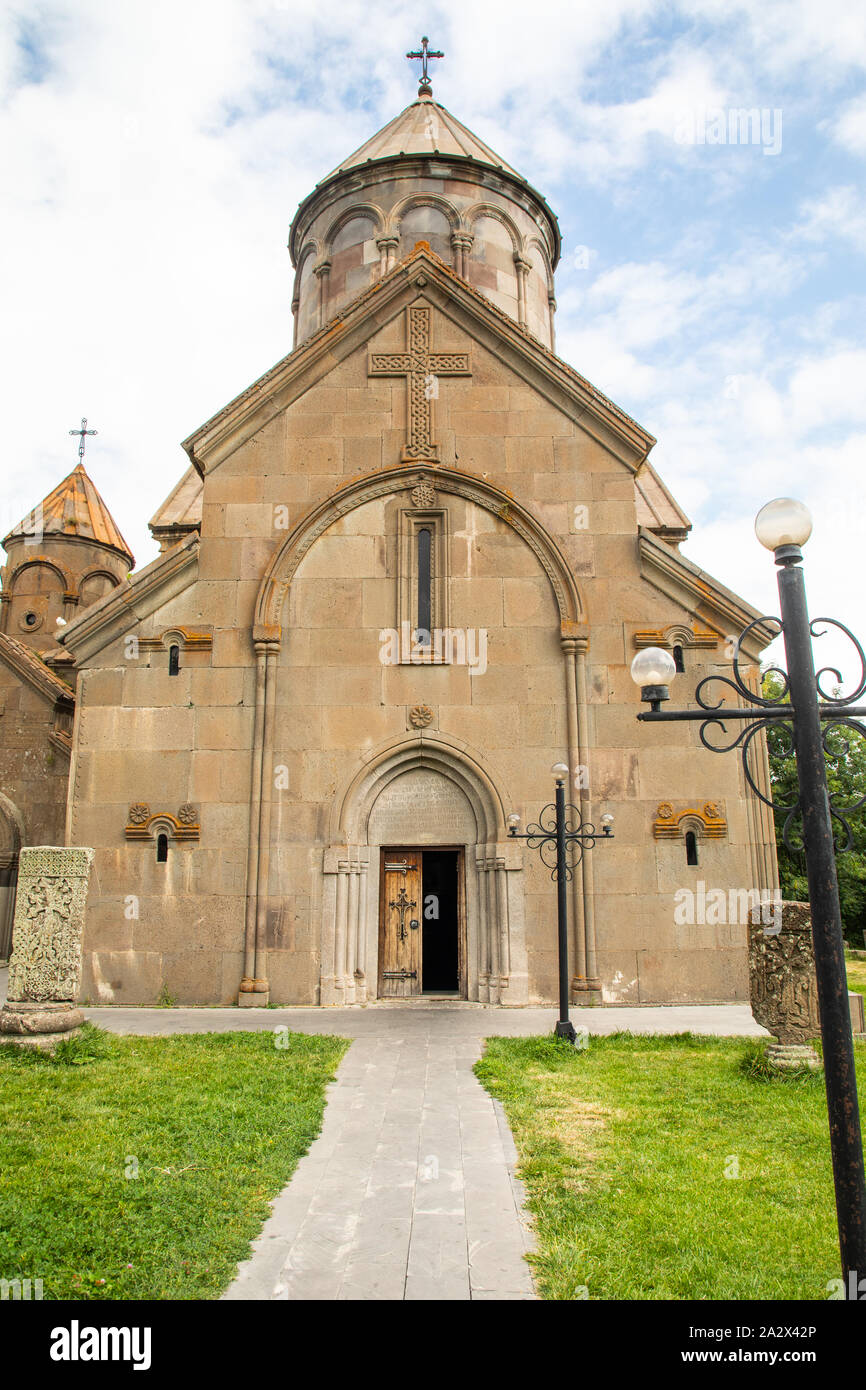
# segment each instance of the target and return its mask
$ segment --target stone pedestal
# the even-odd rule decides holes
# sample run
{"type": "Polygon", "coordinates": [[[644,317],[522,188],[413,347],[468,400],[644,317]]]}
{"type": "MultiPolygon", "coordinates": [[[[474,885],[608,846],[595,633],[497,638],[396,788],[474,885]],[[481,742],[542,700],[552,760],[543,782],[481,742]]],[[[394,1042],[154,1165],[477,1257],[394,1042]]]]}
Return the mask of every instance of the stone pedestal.
{"type": "Polygon", "coordinates": [[[821,1035],[809,903],[781,902],[769,922],[758,908],[752,913],[749,928],[749,967],[751,1008],[756,1021],[773,1034],[775,1039],[767,1053],[770,1064],[784,1070],[799,1066],[817,1067],[821,1063],[809,1041],[821,1035]]]}
{"type": "Polygon", "coordinates": [[[49,1047],[81,1026],[85,1016],[74,1004],[81,978],[81,943],[86,898],[93,855],[92,848],[24,847],[20,852],[17,894],[7,1001],[0,1013],[0,1041],[49,1047]]]}

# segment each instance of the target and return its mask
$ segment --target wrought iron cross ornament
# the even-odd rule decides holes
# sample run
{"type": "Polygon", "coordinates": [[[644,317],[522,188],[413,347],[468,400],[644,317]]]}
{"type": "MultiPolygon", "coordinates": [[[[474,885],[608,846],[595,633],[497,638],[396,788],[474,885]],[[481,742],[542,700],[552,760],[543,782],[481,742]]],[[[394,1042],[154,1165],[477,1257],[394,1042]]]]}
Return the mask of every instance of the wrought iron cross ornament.
{"type": "Polygon", "coordinates": [[[96,430],[87,428],[87,421],[86,417],[82,417],[81,422],[81,427],[77,430],[69,430],[71,436],[79,435],[79,444],[78,449],[79,463],[83,465],[85,450],[86,436],[91,435],[92,436],[98,433],[96,430]]]}
{"type": "Polygon", "coordinates": [[[401,885],[400,892],[396,900],[391,900],[389,906],[398,911],[400,916],[399,937],[401,941],[405,940],[407,936],[405,925],[405,914],[408,909],[416,907],[416,901],[408,899],[404,885],[401,885]]]}
{"type": "Polygon", "coordinates": [[[428,60],[432,58],[440,59],[446,55],[441,51],[430,51],[428,48],[429,40],[425,35],[421,40],[421,50],[407,53],[407,58],[411,60],[420,59],[422,63],[422,69],[421,80],[423,85],[429,85],[428,60]]]}

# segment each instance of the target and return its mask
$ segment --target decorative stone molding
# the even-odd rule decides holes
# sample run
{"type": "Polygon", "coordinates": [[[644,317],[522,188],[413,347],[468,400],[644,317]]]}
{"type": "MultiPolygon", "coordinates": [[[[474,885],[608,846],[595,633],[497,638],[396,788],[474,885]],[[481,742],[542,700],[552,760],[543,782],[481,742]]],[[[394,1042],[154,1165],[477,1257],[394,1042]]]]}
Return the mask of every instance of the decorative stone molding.
{"type": "Polygon", "coordinates": [[[200,824],[198,818],[198,809],[190,803],[185,803],[180,807],[176,816],[164,811],[151,812],[148,803],[135,803],[129,806],[128,819],[124,834],[128,840],[151,840],[161,833],[166,833],[176,842],[197,841],[200,837],[200,824]]]}
{"type": "MultiPolygon", "coordinates": [[[[337,520],[365,503],[384,496],[392,496],[398,488],[417,484],[417,461],[414,466],[403,464],[348,483],[302,519],[286,538],[269,563],[260,586],[256,607],[254,632],[260,628],[276,634],[275,641],[281,640],[279,620],[295,571],[316,540],[337,520]]],[[[550,583],[559,611],[560,622],[565,625],[580,624],[583,633],[584,607],[573,571],[551,535],[522,505],[495,484],[452,467],[442,468],[430,463],[429,474],[439,497],[446,494],[465,498],[487,511],[502,516],[502,507],[507,506],[506,522],[525,542],[536,556],[550,583]]]]}
{"type": "Polygon", "coordinates": [[[85,905],[94,850],[87,848],[42,847],[24,847],[19,854],[18,883],[7,1001],[0,1013],[0,1039],[50,1047],[61,1036],[78,1029],[85,1018],[73,1004],[81,982],[81,944],[85,905]]]}
{"type": "Polygon", "coordinates": [[[408,437],[401,455],[402,460],[438,459],[438,444],[434,443],[433,404],[437,379],[443,376],[471,376],[471,352],[433,352],[432,347],[431,309],[422,303],[408,306],[406,321],[406,350],[402,352],[370,352],[368,362],[368,375],[372,377],[403,376],[407,383],[407,415],[408,437]]]}
{"type": "Polygon", "coordinates": [[[719,803],[706,801],[701,808],[689,806],[677,810],[671,802],[659,802],[656,818],[653,823],[653,834],[655,839],[670,839],[684,837],[687,831],[692,830],[708,839],[718,839],[725,838],[727,834],[727,823],[724,812],[719,803]]]}
{"type": "Polygon", "coordinates": [[[412,707],[409,713],[409,721],[412,726],[417,729],[423,728],[429,726],[434,718],[433,711],[425,704],[420,704],[412,707]]]}
{"type": "Polygon", "coordinates": [[[436,501],[436,493],[434,488],[428,480],[422,478],[410,492],[411,504],[416,508],[429,508],[434,506],[436,501]]]}
{"type": "Polygon", "coordinates": [[[166,650],[173,645],[178,645],[183,651],[211,651],[213,646],[213,631],[183,627],[176,627],[165,630],[160,636],[139,638],[139,649],[143,651],[166,650]]]}
{"type": "Polygon", "coordinates": [[[717,634],[707,629],[691,628],[681,624],[673,624],[664,629],[642,630],[635,632],[633,639],[636,648],[657,647],[672,649],[676,644],[685,648],[701,648],[714,649],[718,646],[719,638],[717,634]]]}

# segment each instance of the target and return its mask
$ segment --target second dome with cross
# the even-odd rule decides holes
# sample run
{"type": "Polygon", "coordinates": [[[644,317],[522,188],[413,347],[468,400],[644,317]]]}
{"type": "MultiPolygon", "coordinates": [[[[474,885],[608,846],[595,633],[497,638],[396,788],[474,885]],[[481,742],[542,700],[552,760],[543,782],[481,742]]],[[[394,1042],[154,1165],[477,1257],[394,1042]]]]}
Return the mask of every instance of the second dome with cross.
{"type": "Polygon", "coordinates": [[[542,196],[516,171],[433,98],[425,59],[443,56],[428,50],[424,39],[421,53],[407,55],[425,60],[417,100],[340,163],[301,203],[292,224],[288,243],[295,271],[293,302],[296,345],[302,343],[403,259],[421,240],[455,272],[549,348],[554,349],[554,276],[561,244],[557,219],[542,196]]]}

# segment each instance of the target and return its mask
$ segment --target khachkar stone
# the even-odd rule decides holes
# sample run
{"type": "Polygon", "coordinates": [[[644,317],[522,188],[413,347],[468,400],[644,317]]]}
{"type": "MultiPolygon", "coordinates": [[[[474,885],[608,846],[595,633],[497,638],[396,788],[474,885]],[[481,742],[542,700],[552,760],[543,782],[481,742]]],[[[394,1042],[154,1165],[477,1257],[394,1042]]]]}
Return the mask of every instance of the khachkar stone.
{"type": "Polygon", "coordinates": [[[84,1015],[74,1004],[81,980],[81,945],[86,897],[94,851],[89,848],[42,847],[23,847],[20,854],[7,1001],[0,1013],[0,1041],[48,1046],[82,1026],[84,1015]]]}
{"type": "Polygon", "coordinates": [[[775,1040],[768,1048],[768,1059],[776,1068],[819,1067],[819,1059],[810,1041],[821,1034],[809,903],[777,902],[770,908],[754,909],[749,926],[749,968],[751,1005],[754,1018],[774,1036],[775,1040]]]}

